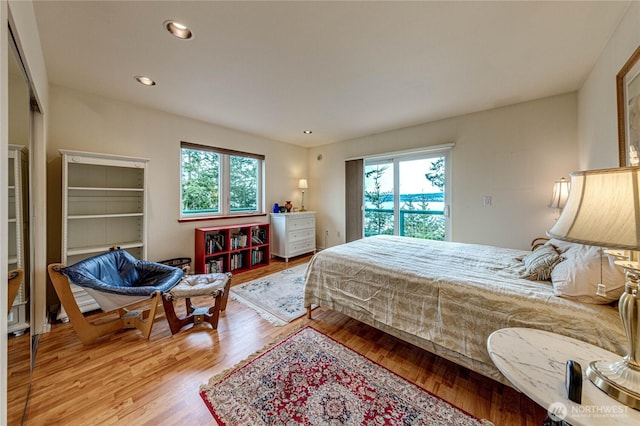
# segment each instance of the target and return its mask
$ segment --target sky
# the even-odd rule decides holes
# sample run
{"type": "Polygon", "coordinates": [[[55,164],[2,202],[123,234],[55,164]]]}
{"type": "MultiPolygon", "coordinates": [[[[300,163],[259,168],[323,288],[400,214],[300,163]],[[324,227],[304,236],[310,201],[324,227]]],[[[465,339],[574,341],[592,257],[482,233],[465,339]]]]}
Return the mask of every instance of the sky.
{"type": "MultiPolygon", "coordinates": [[[[429,170],[432,159],[421,159],[417,160],[408,160],[400,162],[400,194],[428,193],[440,192],[439,188],[435,187],[426,179],[425,175],[429,170]]],[[[389,163],[389,166],[381,180],[382,187],[382,191],[393,191],[393,165],[389,163]]],[[[370,181],[372,184],[372,180],[367,180],[365,184],[370,181]]]]}

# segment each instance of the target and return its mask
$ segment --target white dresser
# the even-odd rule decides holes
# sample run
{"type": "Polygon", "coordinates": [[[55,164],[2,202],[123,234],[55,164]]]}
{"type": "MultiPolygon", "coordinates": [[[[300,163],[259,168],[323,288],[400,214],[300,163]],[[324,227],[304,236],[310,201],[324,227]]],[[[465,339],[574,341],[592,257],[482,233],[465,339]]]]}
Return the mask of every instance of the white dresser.
{"type": "Polygon", "coordinates": [[[285,258],[285,261],[292,257],[316,251],[315,216],[315,212],[301,212],[297,213],[271,213],[271,255],[285,258]]]}

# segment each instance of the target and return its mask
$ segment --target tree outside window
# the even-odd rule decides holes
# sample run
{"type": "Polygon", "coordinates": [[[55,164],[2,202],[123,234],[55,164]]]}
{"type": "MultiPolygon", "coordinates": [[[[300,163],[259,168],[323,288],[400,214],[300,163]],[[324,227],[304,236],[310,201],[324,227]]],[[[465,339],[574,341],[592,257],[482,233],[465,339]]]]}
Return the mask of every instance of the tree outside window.
{"type": "Polygon", "coordinates": [[[378,164],[365,167],[365,186],[364,191],[365,205],[364,236],[379,235],[394,235],[393,210],[393,190],[382,183],[389,180],[389,175],[393,175],[393,168],[386,164],[383,165],[378,164]]]}
{"type": "Polygon", "coordinates": [[[182,210],[183,214],[207,212],[219,213],[219,197],[220,185],[219,181],[220,159],[220,155],[214,152],[182,148],[182,176],[181,180],[182,188],[182,210]]]}
{"type": "Polygon", "coordinates": [[[253,211],[257,210],[258,198],[258,182],[259,178],[258,174],[259,170],[257,159],[238,156],[230,156],[230,208],[232,212],[237,211],[253,211]]]}

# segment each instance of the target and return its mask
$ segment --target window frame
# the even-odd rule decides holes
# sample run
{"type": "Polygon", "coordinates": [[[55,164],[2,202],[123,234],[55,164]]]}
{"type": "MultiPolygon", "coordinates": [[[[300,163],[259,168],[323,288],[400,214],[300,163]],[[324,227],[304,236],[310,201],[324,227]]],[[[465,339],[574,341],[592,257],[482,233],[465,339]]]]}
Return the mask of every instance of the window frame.
{"type": "Polygon", "coordinates": [[[261,154],[250,153],[223,148],[181,141],[180,146],[180,168],[179,191],[180,195],[179,214],[179,221],[186,221],[256,216],[265,215],[264,193],[265,179],[264,173],[265,167],[265,156],[261,154]],[[184,213],[183,208],[183,149],[197,150],[209,152],[213,152],[219,155],[219,160],[220,167],[218,172],[219,186],[219,212],[184,213]],[[230,191],[231,185],[231,174],[230,157],[233,156],[249,158],[258,160],[257,167],[256,210],[246,210],[234,212],[230,211],[230,205],[231,195],[230,191]]]}

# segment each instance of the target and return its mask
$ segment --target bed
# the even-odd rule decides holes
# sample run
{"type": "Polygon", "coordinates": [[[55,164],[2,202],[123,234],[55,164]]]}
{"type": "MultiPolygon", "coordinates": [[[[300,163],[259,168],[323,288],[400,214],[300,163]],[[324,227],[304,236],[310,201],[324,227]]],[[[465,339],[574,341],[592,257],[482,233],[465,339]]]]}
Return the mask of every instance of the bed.
{"type": "Polygon", "coordinates": [[[550,331],[585,341],[619,354],[625,354],[625,339],[617,308],[611,304],[584,303],[557,296],[551,281],[538,281],[521,278],[524,268],[522,259],[530,252],[489,246],[388,236],[374,236],[333,247],[317,253],[311,260],[306,272],[305,307],[322,306],[342,313],[488,377],[510,385],[493,364],[486,350],[487,337],[495,330],[507,327],[527,327],[550,331]]]}

